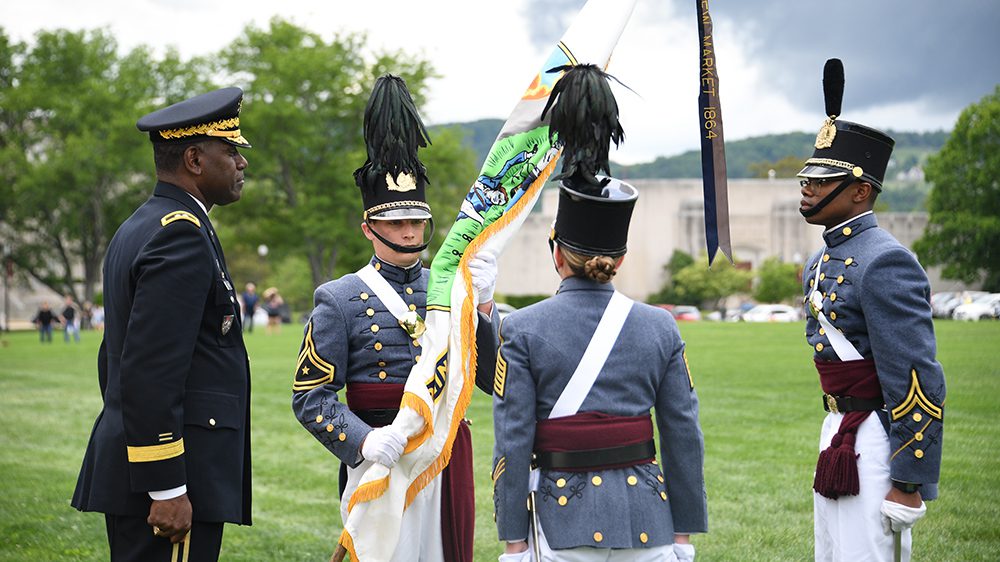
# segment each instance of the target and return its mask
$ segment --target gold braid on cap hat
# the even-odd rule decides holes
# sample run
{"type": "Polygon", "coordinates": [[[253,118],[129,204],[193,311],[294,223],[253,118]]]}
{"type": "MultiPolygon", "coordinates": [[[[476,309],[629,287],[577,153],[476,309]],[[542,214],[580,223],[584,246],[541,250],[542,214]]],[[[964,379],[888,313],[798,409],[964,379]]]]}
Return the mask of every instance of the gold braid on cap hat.
{"type": "Polygon", "coordinates": [[[198,135],[204,135],[217,137],[234,138],[240,137],[241,133],[239,129],[239,117],[232,118],[208,123],[195,125],[190,127],[184,128],[162,130],[158,132],[164,139],[183,138],[198,135]],[[236,129],[226,130],[219,129],[229,129],[236,126],[236,129]]]}

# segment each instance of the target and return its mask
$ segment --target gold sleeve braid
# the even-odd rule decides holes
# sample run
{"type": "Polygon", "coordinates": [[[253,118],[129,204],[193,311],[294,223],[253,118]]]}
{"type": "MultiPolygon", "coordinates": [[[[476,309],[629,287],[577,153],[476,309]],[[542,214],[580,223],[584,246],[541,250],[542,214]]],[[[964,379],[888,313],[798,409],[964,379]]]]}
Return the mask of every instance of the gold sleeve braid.
{"type": "Polygon", "coordinates": [[[308,325],[301,352],[298,358],[293,384],[293,392],[299,392],[308,391],[333,381],[335,367],[320,357],[316,350],[313,338],[313,324],[311,320],[308,325]],[[300,378],[301,375],[307,377],[311,375],[315,378],[300,378]],[[315,377],[322,373],[323,376],[315,377]]]}

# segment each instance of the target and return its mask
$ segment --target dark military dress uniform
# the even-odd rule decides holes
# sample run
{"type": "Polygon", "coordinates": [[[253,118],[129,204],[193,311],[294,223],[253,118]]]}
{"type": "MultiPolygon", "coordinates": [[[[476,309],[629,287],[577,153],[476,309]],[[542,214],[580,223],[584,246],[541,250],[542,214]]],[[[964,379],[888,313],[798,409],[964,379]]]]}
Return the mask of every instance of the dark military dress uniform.
{"type": "MultiPolygon", "coordinates": [[[[104,265],[105,333],[98,360],[104,405],[92,432],[72,502],[78,510],[107,513],[112,559],[168,560],[177,553],[166,538],[155,537],[145,521],[152,503],[148,492],[165,491],[185,486],[192,506],[194,526],[182,549],[190,548],[186,560],[214,560],[221,540],[223,522],[251,524],[250,416],[250,369],[233,285],[218,238],[205,211],[193,197],[173,184],[158,182],[151,197],[122,224],[109,245],[104,265]],[[120,533],[129,525],[139,526],[143,543],[123,544],[120,533]]],[[[234,88],[211,93],[208,105],[187,106],[197,121],[208,111],[237,115],[242,92],[234,88]],[[221,91],[225,107],[216,107],[220,102],[217,94],[221,91]]],[[[241,136],[239,146],[248,146],[241,136]]]]}

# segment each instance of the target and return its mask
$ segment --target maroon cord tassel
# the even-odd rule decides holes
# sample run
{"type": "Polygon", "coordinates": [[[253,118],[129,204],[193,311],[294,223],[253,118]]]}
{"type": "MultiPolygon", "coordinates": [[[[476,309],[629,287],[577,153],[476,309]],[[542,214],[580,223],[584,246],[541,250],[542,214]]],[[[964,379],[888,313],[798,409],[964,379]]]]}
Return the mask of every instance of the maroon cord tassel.
{"type": "Polygon", "coordinates": [[[832,439],[830,447],[820,453],[817,464],[813,488],[819,494],[830,499],[837,499],[841,496],[849,495],[853,496],[859,494],[859,478],[857,466],[857,455],[854,449],[857,426],[849,429],[847,433],[837,433],[832,439]]]}

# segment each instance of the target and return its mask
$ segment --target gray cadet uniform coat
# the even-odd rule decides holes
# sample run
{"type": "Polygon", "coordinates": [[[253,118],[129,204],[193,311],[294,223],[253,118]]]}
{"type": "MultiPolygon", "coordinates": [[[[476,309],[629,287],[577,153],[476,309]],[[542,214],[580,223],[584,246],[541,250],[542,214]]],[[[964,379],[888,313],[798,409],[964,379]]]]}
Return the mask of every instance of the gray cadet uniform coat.
{"type": "MultiPolygon", "coordinates": [[[[349,383],[387,383],[404,384],[413,366],[420,358],[421,348],[399,325],[397,320],[358,276],[353,273],[319,286],[314,293],[315,307],[306,326],[293,386],[293,410],[299,422],[328,449],[348,466],[355,467],[363,460],[359,452],[361,443],[372,428],[351,411],[337,394],[349,383]]],[[[406,270],[373,257],[371,262],[410,308],[422,316],[426,316],[426,295],[429,273],[419,262],[406,270]]],[[[491,323],[481,314],[477,338],[479,365],[487,365],[477,377],[477,384],[482,388],[490,388],[496,351],[496,316],[491,323]]]]}
{"type": "MultiPolygon", "coordinates": [[[[819,290],[824,294],[823,310],[827,317],[865,359],[874,359],[887,410],[890,452],[890,476],[893,480],[923,484],[920,495],[927,500],[936,498],[941,458],[945,382],[942,369],[936,358],[936,344],[929,301],[930,291],[926,274],[911,252],[878,225],[874,213],[862,214],[824,233],[826,248],[810,259],[802,276],[806,298],[812,290],[816,268],[820,266],[819,290]]],[[[818,321],[808,314],[806,336],[818,360],[840,361],[818,321]]],[[[885,420],[886,411],[879,415],[885,420]]]]}
{"type": "MultiPolygon", "coordinates": [[[[559,549],[587,546],[603,548],[639,548],[673,544],[673,534],[707,532],[707,510],[703,468],[703,437],[698,421],[698,401],[686,363],[685,345],[669,312],[638,302],[632,308],[604,366],[579,411],[624,416],[644,415],[655,407],[662,467],[655,463],[595,472],[542,471],[536,498],[540,521],[550,548],[559,549]]],[[[494,387],[494,490],[495,514],[500,540],[524,540],[529,534],[529,512],[525,509],[529,491],[529,470],[537,421],[546,419],[583,355],[613,293],[613,286],[571,276],[563,280],[555,296],[510,314],[500,327],[501,344],[494,387]]]]}

